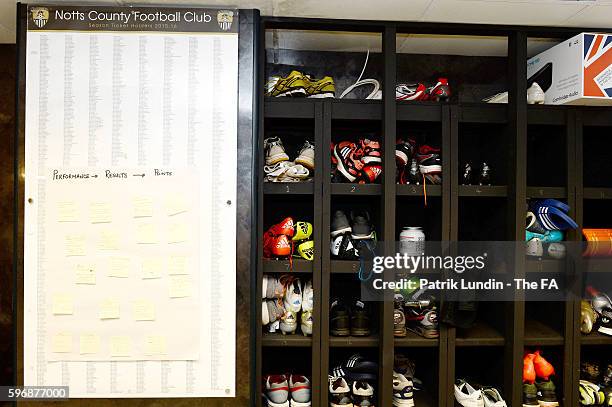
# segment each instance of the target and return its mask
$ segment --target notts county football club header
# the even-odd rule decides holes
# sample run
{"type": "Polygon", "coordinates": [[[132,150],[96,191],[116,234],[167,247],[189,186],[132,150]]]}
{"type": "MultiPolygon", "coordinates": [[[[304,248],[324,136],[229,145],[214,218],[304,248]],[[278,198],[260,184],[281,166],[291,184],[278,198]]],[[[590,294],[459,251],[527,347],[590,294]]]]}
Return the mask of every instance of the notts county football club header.
{"type": "Polygon", "coordinates": [[[182,8],[126,8],[97,6],[93,7],[37,6],[29,7],[28,24],[28,30],[72,30],[95,31],[155,31],[237,33],[238,29],[238,11],[234,9],[204,9],[182,8]]]}

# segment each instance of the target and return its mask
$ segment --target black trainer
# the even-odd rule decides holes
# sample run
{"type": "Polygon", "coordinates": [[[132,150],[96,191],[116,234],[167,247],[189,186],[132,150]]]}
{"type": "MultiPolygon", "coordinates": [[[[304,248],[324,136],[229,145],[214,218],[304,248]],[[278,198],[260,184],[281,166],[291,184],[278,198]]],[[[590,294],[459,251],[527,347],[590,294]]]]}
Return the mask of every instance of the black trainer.
{"type": "Polygon", "coordinates": [[[534,406],[539,406],[538,399],[538,391],[536,385],[532,383],[524,383],[523,386],[523,407],[534,406]]]}
{"type": "Polygon", "coordinates": [[[374,236],[374,232],[370,222],[369,212],[365,211],[355,213],[351,212],[352,226],[352,235],[351,235],[353,239],[372,239],[374,236]]]}
{"type": "Polygon", "coordinates": [[[422,176],[416,159],[412,159],[410,166],[407,166],[403,169],[400,180],[400,184],[419,185],[423,182],[422,176]]]}
{"type": "Polygon", "coordinates": [[[473,173],[472,166],[470,162],[466,162],[462,167],[461,184],[462,185],[472,185],[473,179],[473,173]]]}
{"type": "Polygon", "coordinates": [[[330,249],[332,257],[336,259],[349,260],[356,260],[359,258],[357,249],[353,240],[350,234],[346,233],[332,238],[330,245],[330,249]]]}
{"type": "Polygon", "coordinates": [[[350,336],[350,316],[349,309],[342,300],[336,298],[331,300],[330,307],[330,334],[333,336],[350,336]]]}
{"type": "Polygon", "coordinates": [[[479,185],[484,186],[490,186],[491,184],[491,170],[489,165],[485,162],[483,162],[480,169],[479,176],[479,185]]]}
{"type": "Polygon", "coordinates": [[[366,360],[363,356],[356,354],[347,359],[348,360],[332,369],[331,376],[344,378],[349,382],[360,381],[374,381],[377,379],[378,371],[378,364],[374,362],[366,360]]]}
{"type": "Polygon", "coordinates": [[[350,328],[350,332],[352,336],[370,336],[370,316],[369,307],[363,302],[359,300],[355,300],[351,305],[350,328]]]}
{"type": "Polygon", "coordinates": [[[343,211],[337,210],[334,214],[332,219],[331,226],[331,237],[334,237],[343,233],[351,232],[352,230],[349,222],[347,217],[343,211]]]}
{"type": "Polygon", "coordinates": [[[416,149],[416,142],[413,138],[408,138],[407,142],[401,139],[397,140],[396,148],[395,153],[396,161],[398,168],[404,167],[409,164],[414,156],[416,149]]]}
{"type": "Polygon", "coordinates": [[[556,389],[554,384],[552,380],[548,380],[535,383],[538,391],[538,402],[540,406],[545,407],[555,407],[559,406],[559,404],[556,395],[556,389]]]}

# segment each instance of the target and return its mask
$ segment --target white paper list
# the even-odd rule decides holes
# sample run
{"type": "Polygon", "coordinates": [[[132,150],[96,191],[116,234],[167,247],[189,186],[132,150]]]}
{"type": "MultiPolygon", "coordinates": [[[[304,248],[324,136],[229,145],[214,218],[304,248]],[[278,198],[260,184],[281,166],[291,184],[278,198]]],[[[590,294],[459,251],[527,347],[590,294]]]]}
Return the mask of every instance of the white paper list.
{"type": "MultiPolygon", "coordinates": [[[[192,33],[29,31],[27,37],[26,83],[26,173],[24,300],[24,380],[26,385],[69,385],[71,397],[233,397],[235,382],[235,218],[237,135],[238,35],[228,33],[192,33]],[[70,202],[65,203],[52,187],[54,169],[61,173],[87,173],[110,178],[105,180],[106,194],[88,193],[98,197],[108,195],[109,204],[126,205],[128,189],[115,189],[112,176],[126,170],[130,177],[141,172],[148,177],[163,176],[163,172],[188,172],[196,177],[199,195],[195,218],[199,257],[197,285],[199,305],[199,347],[184,360],[101,360],[99,355],[91,361],[81,354],[76,356],[80,361],[62,360],[62,353],[73,352],[77,345],[96,352],[98,344],[96,336],[84,336],[74,328],[72,340],[64,334],[72,328],[64,324],[60,332],[48,315],[92,315],[91,311],[79,313],[79,302],[70,297],[54,295],[55,285],[51,283],[63,273],[50,250],[51,242],[65,237],[68,223],[53,220],[55,216],[68,222],[74,214],[70,202]],[[116,191],[123,191],[120,200],[116,191]]],[[[118,338],[114,338],[114,356],[132,352],[118,338]]],[[[94,212],[80,216],[96,216],[97,222],[105,222],[105,206],[100,204],[94,212]]],[[[69,237],[64,246],[71,254],[78,255],[78,241],[69,237]]],[[[80,271],[81,284],[92,284],[94,278],[80,271]]],[[[108,353],[103,336],[100,354],[108,353]]],[[[146,201],[139,201],[140,210],[147,211],[146,201]]],[[[160,342],[152,341],[151,348],[160,350],[160,342]]],[[[128,268],[115,265],[115,274],[128,268]]],[[[148,308],[142,305],[139,312],[146,316],[148,308]]],[[[96,290],[104,290],[105,284],[96,284],[96,290]]]]}

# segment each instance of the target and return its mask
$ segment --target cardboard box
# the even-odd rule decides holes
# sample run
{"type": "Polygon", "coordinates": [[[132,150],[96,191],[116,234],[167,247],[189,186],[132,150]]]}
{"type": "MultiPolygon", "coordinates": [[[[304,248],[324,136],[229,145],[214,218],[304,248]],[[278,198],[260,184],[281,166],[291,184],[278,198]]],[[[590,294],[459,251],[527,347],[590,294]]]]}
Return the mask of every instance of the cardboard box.
{"type": "Polygon", "coordinates": [[[582,33],[549,49],[528,60],[527,70],[528,88],[534,82],[538,83],[545,92],[545,104],[600,105],[612,105],[612,34],[582,33]]]}

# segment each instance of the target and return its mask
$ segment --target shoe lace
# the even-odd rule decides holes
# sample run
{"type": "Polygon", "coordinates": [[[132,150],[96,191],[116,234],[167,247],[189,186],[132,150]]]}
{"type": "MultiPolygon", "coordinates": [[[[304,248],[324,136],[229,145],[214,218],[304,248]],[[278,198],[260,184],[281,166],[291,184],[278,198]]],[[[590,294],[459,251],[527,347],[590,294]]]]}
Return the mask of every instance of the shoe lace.
{"type": "MultiPolygon", "coordinates": [[[[358,272],[358,278],[363,282],[369,281],[373,276],[373,270],[366,271],[365,257],[360,251],[359,256],[360,266],[358,272]]],[[[368,251],[370,255],[375,256],[374,247],[375,247],[375,243],[371,241],[365,241],[362,246],[368,251]]]]}
{"type": "Polygon", "coordinates": [[[308,149],[314,149],[314,145],[307,140],[306,139],[300,150],[299,154],[300,154],[304,151],[308,149]]]}
{"type": "Polygon", "coordinates": [[[341,99],[343,98],[357,87],[369,84],[374,85],[374,88],[370,94],[365,99],[373,99],[378,93],[380,88],[380,84],[377,80],[373,79],[366,79],[362,80],[363,75],[367,66],[370,52],[368,48],[365,61],[361,72],[356,82],[343,91],[339,98],[341,99]]]}

